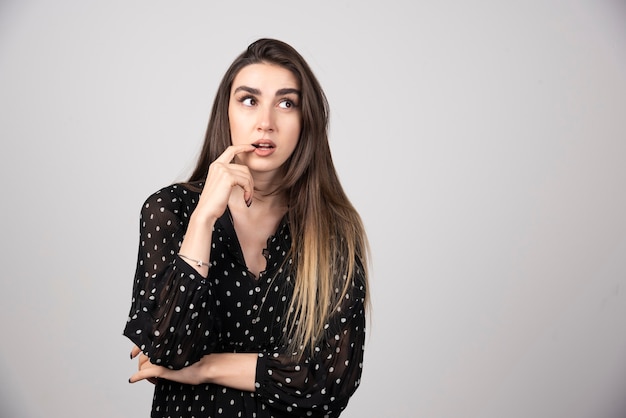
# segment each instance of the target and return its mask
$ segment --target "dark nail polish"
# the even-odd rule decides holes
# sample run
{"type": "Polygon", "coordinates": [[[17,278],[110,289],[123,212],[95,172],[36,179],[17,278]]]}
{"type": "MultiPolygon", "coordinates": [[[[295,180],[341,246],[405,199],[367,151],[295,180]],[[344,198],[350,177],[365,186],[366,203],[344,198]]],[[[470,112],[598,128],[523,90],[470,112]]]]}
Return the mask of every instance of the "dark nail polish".
{"type": "Polygon", "coordinates": [[[252,203],[252,200],[250,199],[251,200],[247,200],[246,203],[247,207],[250,207],[252,203]]]}

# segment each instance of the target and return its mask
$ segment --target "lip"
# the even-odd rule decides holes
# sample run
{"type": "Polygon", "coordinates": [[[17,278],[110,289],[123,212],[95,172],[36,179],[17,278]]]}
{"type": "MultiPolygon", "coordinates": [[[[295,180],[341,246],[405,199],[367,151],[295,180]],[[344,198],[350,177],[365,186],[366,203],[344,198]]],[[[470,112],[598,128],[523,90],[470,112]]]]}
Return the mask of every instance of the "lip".
{"type": "Polygon", "coordinates": [[[271,148],[275,148],[276,146],[274,142],[272,140],[268,139],[260,139],[251,144],[251,145],[255,146],[258,149],[261,145],[265,146],[269,146],[271,148]]]}
{"type": "Polygon", "coordinates": [[[276,147],[275,143],[268,139],[260,139],[251,144],[253,146],[256,148],[254,152],[257,156],[265,157],[270,155],[275,152],[276,147]]]}

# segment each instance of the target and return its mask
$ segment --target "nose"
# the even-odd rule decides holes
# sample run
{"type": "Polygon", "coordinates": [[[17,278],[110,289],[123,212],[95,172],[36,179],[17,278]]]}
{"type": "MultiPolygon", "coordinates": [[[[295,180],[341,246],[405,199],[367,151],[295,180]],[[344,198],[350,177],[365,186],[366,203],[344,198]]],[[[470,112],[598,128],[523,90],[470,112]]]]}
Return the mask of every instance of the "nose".
{"type": "Polygon", "coordinates": [[[273,132],[275,128],[274,121],[273,113],[271,108],[260,108],[258,114],[257,131],[262,132],[273,132]]]}

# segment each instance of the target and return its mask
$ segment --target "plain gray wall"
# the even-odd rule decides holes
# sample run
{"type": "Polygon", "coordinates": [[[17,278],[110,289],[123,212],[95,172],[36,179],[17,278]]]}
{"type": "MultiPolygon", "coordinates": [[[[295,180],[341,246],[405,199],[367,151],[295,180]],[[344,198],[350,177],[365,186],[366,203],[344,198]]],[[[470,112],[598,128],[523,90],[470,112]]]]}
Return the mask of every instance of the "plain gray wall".
{"type": "Polygon", "coordinates": [[[623,2],[603,0],[449,1],[269,1],[159,1],[3,0],[0,5],[0,169],[2,173],[0,317],[3,323],[0,350],[1,417],[148,417],[152,385],[126,383],[137,364],[127,358],[131,345],[121,334],[129,307],[137,244],[139,207],[148,194],[187,175],[200,146],[216,86],[227,66],[251,41],[265,36],[281,38],[296,47],[310,63],[325,89],[331,104],[331,142],[335,161],[347,192],[363,216],[373,248],[373,309],[362,384],[345,413],[345,417],[623,418],[626,410],[626,8],[623,2]]]}

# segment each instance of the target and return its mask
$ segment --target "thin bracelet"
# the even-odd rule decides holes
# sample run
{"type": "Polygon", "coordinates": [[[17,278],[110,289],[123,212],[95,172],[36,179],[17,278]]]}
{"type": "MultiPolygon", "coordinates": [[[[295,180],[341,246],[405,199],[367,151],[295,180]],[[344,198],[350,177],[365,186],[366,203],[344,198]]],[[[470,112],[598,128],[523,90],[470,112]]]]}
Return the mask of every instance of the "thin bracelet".
{"type": "Polygon", "coordinates": [[[209,264],[200,260],[194,259],[186,256],[180,253],[177,255],[184,259],[194,262],[199,267],[203,267],[201,266],[205,265],[209,268],[209,264]]]}

